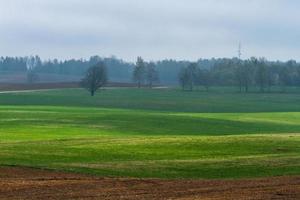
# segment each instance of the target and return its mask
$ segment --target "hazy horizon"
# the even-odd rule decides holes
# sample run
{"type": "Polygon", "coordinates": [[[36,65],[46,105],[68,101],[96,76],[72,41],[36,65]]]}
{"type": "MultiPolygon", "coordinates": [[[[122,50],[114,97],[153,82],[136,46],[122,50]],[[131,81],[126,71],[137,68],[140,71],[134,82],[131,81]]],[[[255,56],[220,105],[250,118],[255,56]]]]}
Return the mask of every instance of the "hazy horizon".
{"type": "Polygon", "coordinates": [[[43,59],[54,58],[62,59],[77,58],[82,58],[86,59],[93,55],[108,57],[113,55],[126,61],[134,61],[138,55],[148,60],[160,60],[165,58],[179,60],[196,60],[200,58],[221,58],[226,57],[231,58],[237,56],[238,43],[242,42],[242,59],[248,58],[252,56],[265,57],[270,60],[279,60],[286,61],[290,59],[300,60],[300,42],[299,14],[298,10],[300,2],[295,0],[245,0],[241,1],[235,0],[224,1],[216,0],[205,0],[200,2],[195,0],[180,1],[162,0],[143,1],[133,0],[118,0],[104,1],[88,0],[84,1],[74,0],[59,1],[55,0],[46,0],[42,1],[34,0],[23,1],[19,0],[12,0],[8,1],[0,0],[0,56],[17,56],[40,55],[43,59]]]}

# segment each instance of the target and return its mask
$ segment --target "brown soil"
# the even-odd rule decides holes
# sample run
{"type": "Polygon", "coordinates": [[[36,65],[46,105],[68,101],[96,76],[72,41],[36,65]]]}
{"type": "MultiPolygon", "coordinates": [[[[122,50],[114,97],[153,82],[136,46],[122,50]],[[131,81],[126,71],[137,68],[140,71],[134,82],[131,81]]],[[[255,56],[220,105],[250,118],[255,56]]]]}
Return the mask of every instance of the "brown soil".
{"type": "Polygon", "coordinates": [[[99,178],[91,176],[42,170],[22,168],[14,168],[2,167],[0,170],[0,199],[131,199],[135,200],[150,199],[178,199],[182,200],[203,199],[234,199],[238,200],[245,199],[259,199],[263,200],[274,199],[300,199],[300,176],[241,180],[170,180],[148,179],[99,178]]]}

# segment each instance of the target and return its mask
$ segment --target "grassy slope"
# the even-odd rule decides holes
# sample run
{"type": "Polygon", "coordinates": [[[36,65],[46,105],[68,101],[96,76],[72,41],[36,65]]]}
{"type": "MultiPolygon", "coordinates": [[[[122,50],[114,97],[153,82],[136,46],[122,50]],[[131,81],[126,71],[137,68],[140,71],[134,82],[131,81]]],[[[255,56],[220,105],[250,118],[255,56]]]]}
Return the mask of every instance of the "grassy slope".
{"type": "Polygon", "coordinates": [[[223,94],[216,92],[208,94],[204,93],[184,93],[173,90],[151,90],[120,89],[106,91],[93,98],[84,95],[84,91],[78,90],[70,90],[17,94],[0,94],[0,104],[16,104],[20,106],[0,106],[0,165],[17,165],[68,170],[110,176],[152,177],[173,178],[234,178],[300,174],[300,113],[291,111],[298,111],[298,95],[282,94],[271,94],[263,95],[255,94],[243,95],[232,93],[223,94]],[[59,107],[50,105],[61,105],[74,106],[80,104],[84,107],[59,107]],[[27,105],[34,104],[46,106],[22,106],[27,105]],[[226,113],[230,110],[237,113],[226,113]]]}
{"type": "Polygon", "coordinates": [[[228,112],[226,113],[247,112],[291,112],[300,111],[300,93],[266,94],[253,93],[247,94],[237,94],[234,89],[226,89],[227,91],[223,92],[222,88],[217,88],[208,94],[205,92],[183,92],[180,90],[149,90],[127,89],[114,89],[103,91],[93,98],[90,97],[86,91],[78,89],[60,90],[45,92],[26,93],[6,94],[0,96],[0,105],[44,105],[67,106],[119,108],[150,110],[186,112],[219,113],[228,112]]]}

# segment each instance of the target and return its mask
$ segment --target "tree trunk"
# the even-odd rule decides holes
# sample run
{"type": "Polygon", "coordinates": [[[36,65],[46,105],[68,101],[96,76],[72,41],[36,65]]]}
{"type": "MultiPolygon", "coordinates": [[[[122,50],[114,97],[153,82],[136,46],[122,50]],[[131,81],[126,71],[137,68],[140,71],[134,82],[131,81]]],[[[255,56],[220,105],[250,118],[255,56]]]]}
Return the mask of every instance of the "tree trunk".
{"type": "Polygon", "coordinates": [[[91,92],[91,96],[94,96],[95,91],[93,89],[91,92]]]}
{"type": "Polygon", "coordinates": [[[207,85],[206,87],[206,92],[210,91],[209,90],[209,87],[207,85]]]}
{"type": "Polygon", "coordinates": [[[239,93],[242,93],[242,84],[240,80],[239,83],[239,93]]]}
{"type": "Polygon", "coordinates": [[[260,88],[260,92],[263,93],[264,93],[264,86],[261,86],[260,88]]]}
{"type": "Polygon", "coordinates": [[[285,93],[286,91],[286,87],[283,83],[282,88],[282,92],[285,93]]]}

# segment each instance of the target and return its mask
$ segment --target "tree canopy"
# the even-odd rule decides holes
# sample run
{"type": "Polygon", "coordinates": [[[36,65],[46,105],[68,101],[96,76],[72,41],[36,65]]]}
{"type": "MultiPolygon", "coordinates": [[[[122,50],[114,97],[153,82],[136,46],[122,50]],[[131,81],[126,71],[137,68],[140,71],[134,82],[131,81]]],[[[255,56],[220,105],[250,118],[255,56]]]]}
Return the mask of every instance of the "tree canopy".
{"type": "Polygon", "coordinates": [[[82,80],[81,82],[81,86],[85,88],[90,92],[91,96],[94,96],[95,92],[100,88],[104,86],[107,82],[108,78],[107,77],[107,72],[105,64],[102,62],[100,62],[95,65],[91,66],[87,71],[85,76],[82,80]]]}

